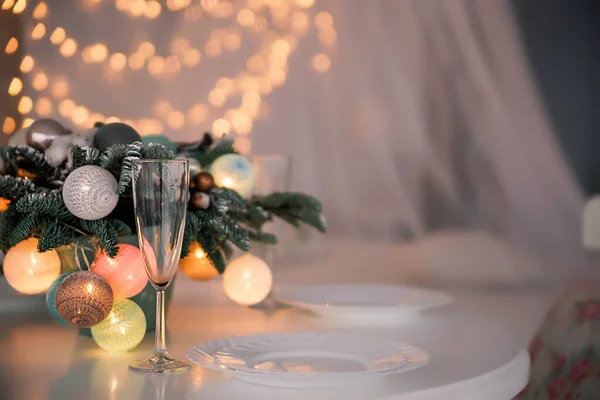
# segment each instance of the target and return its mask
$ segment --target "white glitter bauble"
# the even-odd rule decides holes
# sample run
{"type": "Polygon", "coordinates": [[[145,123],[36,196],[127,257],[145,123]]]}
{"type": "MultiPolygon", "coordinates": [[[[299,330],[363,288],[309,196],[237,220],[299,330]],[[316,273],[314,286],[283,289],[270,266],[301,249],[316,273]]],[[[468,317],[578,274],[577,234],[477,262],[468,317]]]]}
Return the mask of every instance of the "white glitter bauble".
{"type": "Polygon", "coordinates": [[[73,171],[66,179],[62,189],[63,197],[66,206],[73,215],[86,220],[96,220],[104,217],[110,214],[116,206],[119,199],[117,192],[118,185],[116,180],[110,172],[98,166],[82,166],[73,171]]]}
{"type": "Polygon", "coordinates": [[[227,154],[216,159],[212,164],[209,171],[213,176],[216,185],[222,187],[226,187],[236,191],[243,197],[248,197],[251,193],[254,186],[255,179],[255,175],[250,162],[242,156],[235,154],[227,154]]]}

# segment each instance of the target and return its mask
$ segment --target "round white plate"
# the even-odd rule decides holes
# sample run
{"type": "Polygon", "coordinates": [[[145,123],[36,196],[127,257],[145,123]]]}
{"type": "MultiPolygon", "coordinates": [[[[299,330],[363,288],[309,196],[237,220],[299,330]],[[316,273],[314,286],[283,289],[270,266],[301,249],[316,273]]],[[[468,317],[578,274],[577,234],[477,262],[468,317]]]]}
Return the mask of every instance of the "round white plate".
{"type": "Polygon", "coordinates": [[[300,286],[288,286],[275,288],[274,295],[280,302],[309,310],[320,316],[370,322],[379,321],[389,323],[398,322],[421,311],[445,305],[451,301],[450,297],[443,293],[431,290],[404,286],[378,285],[302,285],[300,286]]]}
{"type": "Polygon", "coordinates": [[[352,384],[362,384],[388,374],[405,372],[425,365],[430,360],[426,352],[418,348],[398,342],[354,335],[307,333],[284,333],[233,337],[206,342],[192,347],[186,354],[186,358],[193,363],[218,371],[227,372],[244,381],[268,386],[285,387],[310,387],[314,388],[337,387],[352,384]]]}

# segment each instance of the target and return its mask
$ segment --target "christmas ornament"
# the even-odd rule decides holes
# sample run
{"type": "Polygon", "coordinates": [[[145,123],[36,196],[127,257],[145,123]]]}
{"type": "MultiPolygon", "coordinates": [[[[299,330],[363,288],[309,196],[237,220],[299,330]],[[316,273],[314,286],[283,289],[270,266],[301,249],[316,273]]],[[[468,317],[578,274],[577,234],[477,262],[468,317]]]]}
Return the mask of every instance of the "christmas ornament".
{"type": "Polygon", "coordinates": [[[214,186],[215,180],[212,174],[208,172],[202,171],[195,175],[194,180],[195,188],[201,192],[208,193],[214,186]]]}
{"type": "Polygon", "coordinates": [[[59,287],[63,280],[75,271],[66,273],[59,276],[52,284],[48,290],[46,297],[46,304],[49,312],[52,317],[57,321],[63,325],[68,325],[68,323],[63,320],[58,312],[56,305],[56,294],[59,287]]]}
{"type": "Polygon", "coordinates": [[[180,260],[179,267],[182,272],[191,279],[198,281],[207,281],[212,279],[218,275],[218,272],[206,255],[204,251],[198,242],[194,241],[190,247],[190,253],[184,258],[180,260]]]}
{"type": "Polygon", "coordinates": [[[37,294],[46,291],[60,274],[60,259],[55,249],[42,253],[38,252],[38,239],[34,238],[30,238],[20,242],[15,246],[8,250],[3,265],[5,277],[10,286],[21,293],[30,294],[37,294]]]}
{"type": "Polygon", "coordinates": [[[266,298],[271,289],[272,283],[272,275],[271,271],[265,262],[259,258],[250,254],[246,254],[233,260],[227,266],[223,275],[223,285],[225,292],[230,299],[239,304],[246,305],[252,305],[257,304],[266,298]]]}
{"type": "Polygon", "coordinates": [[[127,244],[119,244],[119,254],[114,259],[105,254],[99,255],[94,266],[94,272],[104,277],[111,286],[115,298],[129,298],[136,295],[142,291],[148,282],[148,276],[146,273],[141,253],[137,247],[127,244]]]}
{"type": "Polygon", "coordinates": [[[83,328],[91,327],[104,320],[111,310],[113,303],[113,293],[111,288],[104,278],[94,272],[88,271],[77,271],[66,277],[60,284],[56,293],[56,307],[61,318],[68,323],[83,328]]]}
{"type": "Polygon", "coordinates": [[[234,154],[227,154],[216,159],[212,164],[210,168],[210,173],[214,176],[215,184],[221,187],[226,187],[237,191],[242,197],[246,197],[250,195],[254,185],[255,176],[250,162],[240,155],[234,154]]]}
{"type": "Polygon", "coordinates": [[[200,192],[196,192],[191,196],[191,200],[190,200],[194,207],[195,207],[199,209],[206,209],[209,207],[210,203],[210,197],[208,194],[200,192]]]}
{"type": "Polygon", "coordinates": [[[91,165],[87,165],[75,169],[66,179],[63,186],[62,191],[65,204],[71,213],[80,218],[87,220],[96,220],[105,217],[111,213],[118,203],[119,198],[116,192],[118,185],[116,180],[110,172],[100,167],[91,165]]]}
{"type": "Polygon", "coordinates": [[[142,310],[137,304],[130,300],[124,299],[116,299],[110,312],[104,320],[91,328],[92,337],[101,348],[109,352],[124,352],[129,351],[136,347],[143,339],[146,331],[146,319],[142,310]]]}
{"type": "Polygon", "coordinates": [[[189,162],[189,165],[190,177],[196,177],[201,171],[201,166],[199,162],[199,161],[194,158],[187,158],[189,162]]]}
{"type": "Polygon", "coordinates": [[[151,135],[142,137],[142,141],[145,146],[147,146],[152,143],[162,145],[172,151],[176,153],[177,151],[177,147],[175,143],[165,135],[156,134],[158,135],[151,135]]]}
{"type": "Polygon", "coordinates": [[[60,123],[52,119],[43,118],[35,121],[27,128],[26,139],[26,144],[41,151],[44,151],[49,148],[54,139],[60,136],[68,135],[69,133],[60,123]]]}
{"type": "Polygon", "coordinates": [[[70,153],[70,150],[72,146],[72,139],[71,135],[63,135],[65,136],[56,137],[49,146],[44,152],[45,157],[49,164],[55,167],[62,165],[67,159],[70,153]]]}
{"type": "Polygon", "coordinates": [[[97,147],[100,151],[104,151],[109,147],[116,144],[131,144],[137,141],[141,141],[141,137],[137,131],[129,125],[122,123],[109,123],[99,128],[94,137],[94,147],[97,147]]]}
{"type": "Polygon", "coordinates": [[[14,132],[10,137],[8,141],[8,145],[27,145],[27,140],[26,142],[27,134],[27,128],[23,128],[14,132]]]}

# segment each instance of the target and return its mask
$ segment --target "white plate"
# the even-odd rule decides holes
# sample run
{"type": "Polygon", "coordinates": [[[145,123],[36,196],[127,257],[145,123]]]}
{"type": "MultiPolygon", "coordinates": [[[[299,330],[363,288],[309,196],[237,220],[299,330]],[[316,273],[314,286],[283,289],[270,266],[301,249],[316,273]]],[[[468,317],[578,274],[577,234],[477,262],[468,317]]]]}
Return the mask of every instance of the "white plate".
{"type": "Polygon", "coordinates": [[[423,350],[406,344],[369,337],[338,334],[298,333],[287,333],[232,337],[203,343],[191,348],[186,354],[187,360],[204,367],[232,374],[239,379],[261,385],[281,387],[310,387],[314,388],[337,387],[352,384],[362,384],[388,374],[404,372],[423,366],[428,362],[429,357],[423,350]]]}
{"type": "Polygon", "coordinates": [[[436,291],[405,286],[375,285],[310,285],[305,286],[288,286],[275,288],[274,295],[280,302],[309,310],[320,316],[347,319],[358,321],[373,322],[377,321],[389,323],[398,322],[421,311],[448,304],[452,300],[446,294],[436,291]]]}

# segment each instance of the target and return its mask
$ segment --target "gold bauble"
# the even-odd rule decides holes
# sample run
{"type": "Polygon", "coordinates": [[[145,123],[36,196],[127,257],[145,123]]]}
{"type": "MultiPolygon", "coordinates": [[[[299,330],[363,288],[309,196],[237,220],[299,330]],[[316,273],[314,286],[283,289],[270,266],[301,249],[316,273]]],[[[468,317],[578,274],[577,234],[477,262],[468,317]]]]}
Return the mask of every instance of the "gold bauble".
{"type": "Polygon", "coordinates": [[[198,242],[194,241],[190,247],[190,252],[184,259],[180,260],[179,266],[185,275],[194,280],[199,281],[207,281],[215,278],[218,274],[218,272],[212,264],[204,251],[198,242]]]}

